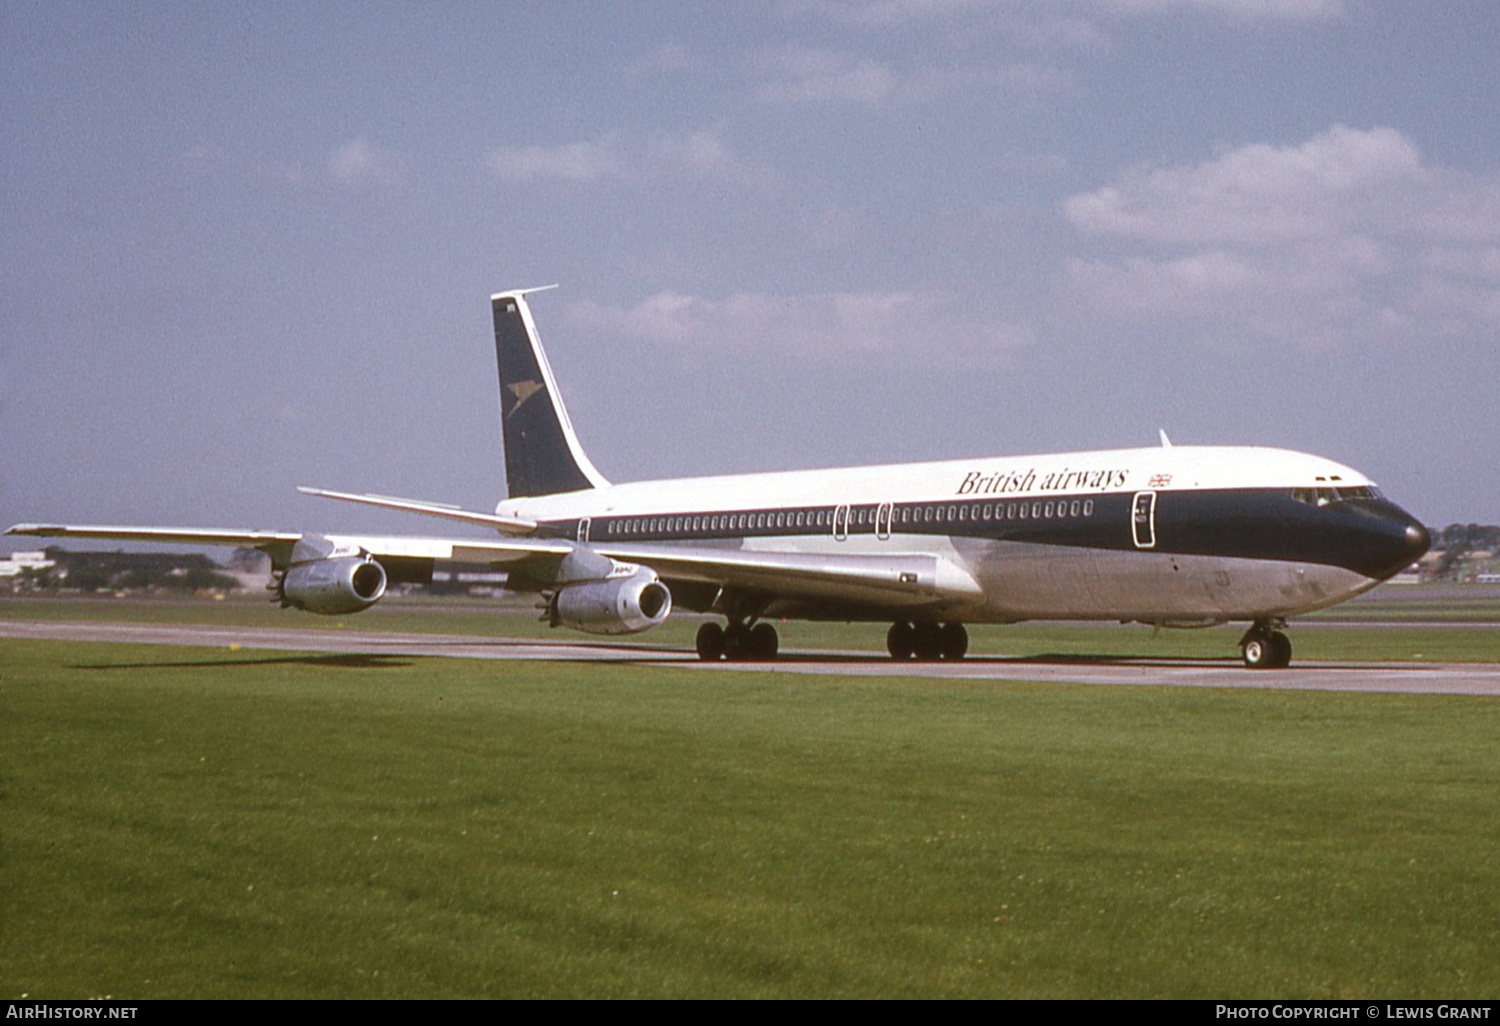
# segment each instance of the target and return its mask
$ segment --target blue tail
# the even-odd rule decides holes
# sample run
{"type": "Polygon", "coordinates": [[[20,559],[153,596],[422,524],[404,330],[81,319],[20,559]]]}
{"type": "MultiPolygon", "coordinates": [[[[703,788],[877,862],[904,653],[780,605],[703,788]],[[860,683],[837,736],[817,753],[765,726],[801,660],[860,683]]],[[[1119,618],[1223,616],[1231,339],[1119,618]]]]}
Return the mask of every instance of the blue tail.
{"type": "Polygon", "coordinates": [[[594,468],[577,440],[540,344],[525,296],[538,288],[497,293],[492,298],[508,493],[512,498],[553,494],[607,486],[608,482],[594,468]]]}

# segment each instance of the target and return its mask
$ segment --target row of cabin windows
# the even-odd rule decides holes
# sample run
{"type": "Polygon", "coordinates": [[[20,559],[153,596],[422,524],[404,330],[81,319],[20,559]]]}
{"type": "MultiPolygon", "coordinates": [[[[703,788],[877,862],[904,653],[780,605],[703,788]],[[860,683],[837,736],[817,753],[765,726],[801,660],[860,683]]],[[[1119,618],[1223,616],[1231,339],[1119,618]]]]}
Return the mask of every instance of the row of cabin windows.
{"type": "MultiPolygon", "coordinates": [[[[1043,501],[972,504],[902,507],[895,511],[894,524],[904,524],[1004,520],[1015,520],[1092,517],[1094,509],[1094,500],[1043,501]]],[[[857,523],[866,523],[863,518],[857,523]]]]}
{"type": "Polygon", "coordinates": [[[746,531],[767,529],[824,528],[831,526],[833,512],[827,510],[662,517],[648,517],[611,521],[606,527],[606,532],[615,535],[626,535],[692,532],[746,531]]]}
{"type": "MultiPolygon", "coordinates": [[[[834,525],[834,510],[809,510],[661,517],[656,516],[607,521],[603,532],[610,536],[735,532],[766,530],[831,529],[834,525]]],[[[891,528],[933,523],[984,522],[1089,517],[1094,513],[1094,500],[1016,501],[1000,503],[900,506],[886,514],[891,528]]],[[[848,510],[847,529],[877,525],[877,507],[863,506],[848,510]]]]}

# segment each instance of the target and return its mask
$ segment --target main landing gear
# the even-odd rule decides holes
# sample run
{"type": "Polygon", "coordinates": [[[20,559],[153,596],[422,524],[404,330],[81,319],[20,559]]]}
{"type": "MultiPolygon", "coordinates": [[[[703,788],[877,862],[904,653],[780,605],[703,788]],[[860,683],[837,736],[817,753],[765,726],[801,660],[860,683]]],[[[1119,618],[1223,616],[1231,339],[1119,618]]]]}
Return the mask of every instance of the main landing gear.
{"type": "Polygon", "coordinates": [[[1292,649],[1289,637],[1276,628],[1285,626],[1284,621],[1256,621],[1239,641],[1245,666],[1252,669],[1274,669],[1287,667],[1291,661],[1292,649]]]}
{"type": "Polygon", "coordinates": [[[743,621],[733,621],[723,628],[715,622],[707,622],[701,625],[696,636],[696,649],[701,661],[772,661],[776,658],[779,646],[779,635],[771,623],[761,622],[751,625],[743,621]]]}
{"type": "Polygon", "coordinates": [[[963,624],[955,622],[940,624],[932,622],[909,623],[897,622],[890,627],[887,636],[887,649],[892,658],[898,660],[916,659],[921,661],[958,660],[963,658],[968,648],[968,634],[963,624]]]}

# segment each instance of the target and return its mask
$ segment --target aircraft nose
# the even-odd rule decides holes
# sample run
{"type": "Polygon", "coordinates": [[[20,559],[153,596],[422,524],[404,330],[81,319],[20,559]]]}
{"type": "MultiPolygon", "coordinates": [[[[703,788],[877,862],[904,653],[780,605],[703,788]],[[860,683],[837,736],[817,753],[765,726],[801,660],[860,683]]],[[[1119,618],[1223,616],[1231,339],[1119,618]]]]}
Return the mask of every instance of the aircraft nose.
{"type": "Polygon", "coordinates": [[[1369,577],[1384,580],[1406,569],[1426,553],[1432,543],[1430,533],[1417,519],[1400,507],[1386,500],[1377,500],[1359,507],[1365,518],[1365,529],[1361,533],[1363,540],[1363,562],[1359,569],[1369,577]]]}
{"type": "Polygon", "coordinates": [[[1426,527],[1404,510],[1393,504],[1387,504],[1383,518],[1385,525],[1382,531],[1386,539],[1382,546],[1385,552],[1383,572],[1378,576],[1387,577],[1406,569],[1418,560],[1427,552],[1431,544],[1431,536],[1426,527]]]}
{"type": "Polygon", "coordinates": [[[1431,536],[1428,530],[1422,524],[1412,521],[1407,526],[1404,533],[1405,549],[1405,556],[1407,564],[1415,562],[1428,551],[1431,545],[1431,536]]]}

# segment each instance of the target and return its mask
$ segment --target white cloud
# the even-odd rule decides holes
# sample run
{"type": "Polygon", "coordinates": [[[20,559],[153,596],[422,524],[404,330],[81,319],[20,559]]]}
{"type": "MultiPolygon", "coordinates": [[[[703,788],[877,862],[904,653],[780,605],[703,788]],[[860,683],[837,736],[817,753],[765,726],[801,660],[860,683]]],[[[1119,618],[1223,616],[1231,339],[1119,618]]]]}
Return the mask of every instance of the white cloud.
{"type": "Polygon", "coordinates": [[[865,56],[845,51],[799,46],[788,46],[759,55],[756,71],[762,76],[755,95],[763,101],[786,104],[852,104],[875,106],[897,101],[924,103],[940,99],[977,86],[1026,94],[1055,89],[1069,81],[1066,71],[1028,62],[1010,62],[981,67],[956,62],[919,64],[899,69],[865,56]]]}
{"type": "Polygon", "coordinates": [[[1101,313],[1135,318],[1187,318],[1201,325],[1219,323],[1213,334],[1329,344],[1409,339],[1434,326],[1449,337],[1490,333],[1500,322],[1500,178],[1456,172],[1427,164],[1412,141],[1393,129],[1357,130],[1338,126],[1298,146],[1252,145],[1230,150],[1201,165],[1130,172],[1108,187],[1067,199],[1063,212],[1079,230],[1135,250],[1117,258],[1073,259],[1066,270],[1075,294],[1101,313]]]}
{"type": "Polygon", "coordinates": [[[767,101],[798,103],[833,101],[843,101],[868,104],[878,103],[891,95],[897,84],[895,72],[869,58],[833,50],[791,46],[766,54],[761,61],[766,78],[758,90],[758,96],[767,101]]]}
{"type": "Polygon", "coordinates": [[[1194,8],[1208,13],[1240,19],[1290,20],[1319,20],[1339,17],[1344,14],[1346,6],[1344,0],[1094,0],[1105,9],[1136,15],[1155,15],[1183,8],[1194,8]]]}
{"type": "Polygon", "coordinates": [[[901,25],[920,20],[947,17],[972,10],[980,10],[997,5],[995,0],[782,0],[780,6],[783,12],[792,15],[813,15],[838,23],[856,25],[901,25]]]}
{"type": "Polygon", "coordinates": [[[1393,203],[1427,187],[1433,175],[1424,169],[1415,145],[1393,129],[1358,130],[1337,126],[1299,146],[1279,148],[1261,144],[1245,146],[1197,166],[1130,172],[1114,185],[1068,199],[1063,207],[1070,221],[1084,231],[1162,242],[1223,242],[1260,246],[1318,237],[1355,227],[1372,227],[1411,216],[1393,203]]]}
{"type": "Polygon", "coordinates": [[[328,158],[327,165],[330,174],[340,183],[375,182],[385,184],[396,184],[404,179],[404,165],[400,158],[392,152],[373,146],[361,137],[344,144],[335,149],[328,158]]]}
{"type": "Polygon", "coordinates": [[[630,71],[634,74],[642,75],[662,73],[673,73],[697,70],[702,66],[702,61],[689,51],[679,41],[668,41],[643,56],[630,65],[630,71]]]}
{"type": "Polygon", "coordinates": [[[664,290],[627,309],[585,302],[571,305],[566,316],[572,328],[626,340],[708,351],[724,349],[781,354],[811,360],[842,359],[854,354],[886,354],[920,358],[997,364],[1031,340],[1030,333],[1017,322],[981,305],[944,291],[834,293],[782,296],[760,293],[738,293],[718,301],[664,290]]]}
{"type": "MultiPolygon", "coordinates": [[[[837,24],[866,27],[908,27],[917,22],[949,22],[965,16],[976,15],[1024,21],[1039,18],[1048,21],[1061,18],[1081,25],[1081,20],[1057,13],[1068,6],[1051,0],[783,0],[779,7],[786,15],[815,16],[837,24]]],[[[1078,0],[1074,8],[1094,7],[1109,13],[1131,16],[1156,16],[1190,8],[1222,17],[1246,20],[1321,20],[1341,17],[1347,9],[1347,0],[1078,0]]]]}
{"type": "Polygon", "coordinates": [[[621,173],[619,157],[607,141],[573,143],[550,147],[536,145],[521,147],[503,147],[492,150],[488,159],[489,168],[505,181],[523,184],[539,180],[556,179],[572,182],[592,182],[621,173]]]}
{"type": "Polygon", "coordinates": [[[611,179],[642,181],[686,175],[741,184],[766,184],[775,180],[774,174],[758,164],[740,158],[713,132],[702,130],[681,137],[665,136],[627,137],[612,135],[596,140],[549,146],[502,147],[489,152],[488,166],[501,180],[517,185],[549,180],[577,183],[593,183],[611,179]]]}

